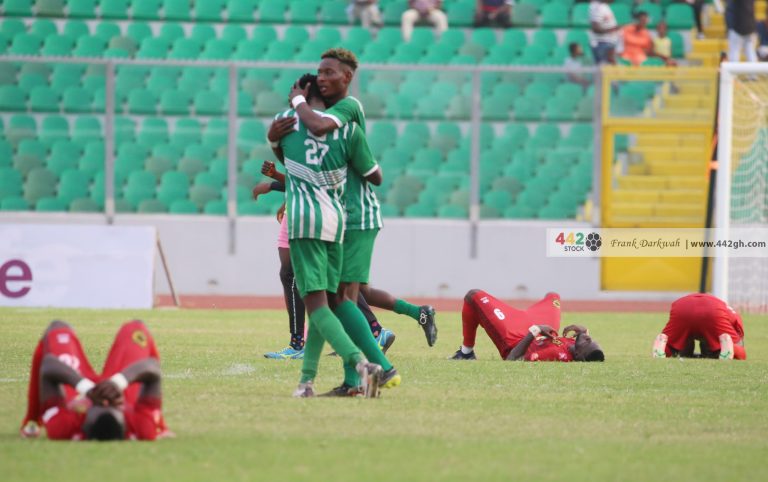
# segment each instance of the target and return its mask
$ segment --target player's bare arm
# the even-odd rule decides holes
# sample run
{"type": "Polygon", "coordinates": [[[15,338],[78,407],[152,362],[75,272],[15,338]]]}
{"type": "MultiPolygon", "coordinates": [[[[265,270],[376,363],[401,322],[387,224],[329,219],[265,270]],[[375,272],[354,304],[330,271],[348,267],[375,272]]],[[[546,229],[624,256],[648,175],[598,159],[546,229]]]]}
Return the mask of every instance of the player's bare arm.
{"type": "Polygon", "coordinates": [[[46,400],[58,396],[63,396],[61,385],[68,385],[74,388],[83,395],[89,392],[94,386],[93,382],[84,377],[68,365],[55,356],[47,353],[42,360],[40,372],[40,400],[46,400]]]}
{"type": "Polygon", "coordinates": [[[295,83],[289,95],[289,101],[294,108],[300,119],[311,133],[316,136],[322,136],[338,128],[336,122],[329,118],[320,115],[313,111],[313,110],[306,101],[311,84],[307,84],[303,88],[299,86],[295,83]]]}
{"type": "Polygon", "coordinates": [[[279,142],[282,138],[291,133],[295,129],[296,117],[286,117],[274,120],[271,124],[267,134],[267,138],[274,153],[280,162],[284,162],[284,157],[282,149],[279,142]]]}
{"type": "Polygon", "coordinates": [[[538,336],[546,336],[552,338],[557,337],[557,331],[553,328],[547,325],[533,325],[529,330],[529,332],[510,352],[506,359],[509,361],[523,361],[526,352],[531,344],[536,338],[538,336]]]}

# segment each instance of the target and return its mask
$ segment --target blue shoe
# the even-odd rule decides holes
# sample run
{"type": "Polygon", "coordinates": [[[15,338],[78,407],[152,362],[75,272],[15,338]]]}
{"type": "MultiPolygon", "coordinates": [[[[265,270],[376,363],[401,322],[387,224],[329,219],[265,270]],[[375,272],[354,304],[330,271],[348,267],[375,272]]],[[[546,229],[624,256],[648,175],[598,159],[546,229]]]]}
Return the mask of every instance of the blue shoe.
{"type": "Polygon", "coordinates": [[[304,349],[297,350],[289,346],[279,351],[275,352],[271,352],[264,354],[264,357],[270,359],[303,359],[304,355],[304,349]]]}
{"type": "Polygon", "coordinates": [[[377,343],[385,355],[387,351],[394,342],[396,337],[394,333],[390,330],[385,328],[381,329],[380,334],[376,339],[377,343]]]}

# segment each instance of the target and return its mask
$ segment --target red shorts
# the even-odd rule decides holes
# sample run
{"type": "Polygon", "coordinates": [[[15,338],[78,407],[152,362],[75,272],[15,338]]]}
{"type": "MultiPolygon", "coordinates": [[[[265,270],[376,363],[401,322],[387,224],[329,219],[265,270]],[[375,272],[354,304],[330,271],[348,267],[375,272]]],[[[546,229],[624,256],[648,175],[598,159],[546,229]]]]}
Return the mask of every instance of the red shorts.
{"type": "Polygon", "coordinates": [[[705,342],[710,351],[716,352],[720,350],[719,336],[726,333],[732,337],[734,343],[739,343],[744,337],[743,325],[740,316],[723,301],[711,295],[705,294],[693,294],[682,297],[672,304],[669,321],[664,328],[662,333],[668,336],[667,347],[682,352],[688,343],[697,340],[705,342]]]}

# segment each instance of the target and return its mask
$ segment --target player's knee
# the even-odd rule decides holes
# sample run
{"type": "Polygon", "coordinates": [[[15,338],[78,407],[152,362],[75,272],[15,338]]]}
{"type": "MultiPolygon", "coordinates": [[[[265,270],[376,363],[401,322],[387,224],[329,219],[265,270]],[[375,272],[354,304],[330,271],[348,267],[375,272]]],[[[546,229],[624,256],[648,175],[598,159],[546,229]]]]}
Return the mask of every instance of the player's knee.
{"type": "Polygon", "coordinates": [[[464,298],[464,302],[471,303],[475,295],[481,291],[482,290],[476,289],[470,289],[466,294],[464,298]]]}

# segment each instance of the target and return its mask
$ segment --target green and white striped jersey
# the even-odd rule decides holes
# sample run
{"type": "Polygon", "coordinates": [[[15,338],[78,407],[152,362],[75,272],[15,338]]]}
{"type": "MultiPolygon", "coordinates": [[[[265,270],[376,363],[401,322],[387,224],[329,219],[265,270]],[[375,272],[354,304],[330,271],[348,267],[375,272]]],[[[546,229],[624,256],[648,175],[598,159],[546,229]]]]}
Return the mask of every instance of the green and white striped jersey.
{"type": "MultiPolygon", "coordinates": [[[[361,173],[353,170],[349,172],[345,197],[345,204],[347,219],[346,229],[357,230],[379,229],[383,226],[379,202],[370,184],[364,178],[373,171],[361,173]]],[[[366,126],[364,111],[362,105],[355,97],[347,96],[325,111],[325,115],[333,120],[340,127],[352,122],[357,123],[365,132],[366,126]]],[[[371,156],[370,151],[366,142],[366,149],[371,156]]]]}
{"type": "MultiPolygon", "coordinates": [[[[322,136],[315,136],[297,119],[294,132],[286,136],[280,141],[287,173],[286,188],[286,210],[289,239],[307,238],[342,243],[346,220],[343,201],[349,166],[355,171],[365,173],[373,172],[377,167],[369,148],[362,129],[354,123],[348,123],[341,128],[322,136]]],[[[295,110],[289,110],[276,117],[295,116],[295,110]]]]}

